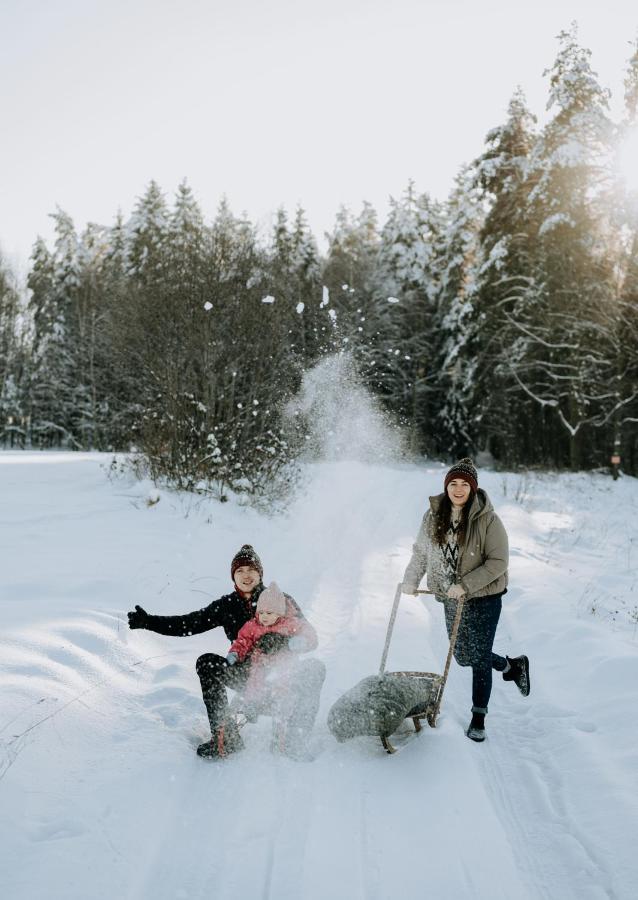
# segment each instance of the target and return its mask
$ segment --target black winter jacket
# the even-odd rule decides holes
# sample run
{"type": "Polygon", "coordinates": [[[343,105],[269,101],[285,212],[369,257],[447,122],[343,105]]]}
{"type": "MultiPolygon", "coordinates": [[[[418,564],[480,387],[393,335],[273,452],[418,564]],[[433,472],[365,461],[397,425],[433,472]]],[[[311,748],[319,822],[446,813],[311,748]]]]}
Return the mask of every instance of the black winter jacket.
{"type": "MultiPolygon", "coordinates": [[[[164,616],[160,615],[148,615],[144,627],[148,630],[168,636],[188,636],[201,633],[222,626],[229,641],[235,640],[241,627],[255,615],[258,597],[266,587],[261,582],[253,591],[250,599],[244,598],[236,591],[221,597],[202,609],[183,615],[164,616]]],[[[305,618],[293,597],[286,595],[287,600],[300,618],[305,618]]]]}

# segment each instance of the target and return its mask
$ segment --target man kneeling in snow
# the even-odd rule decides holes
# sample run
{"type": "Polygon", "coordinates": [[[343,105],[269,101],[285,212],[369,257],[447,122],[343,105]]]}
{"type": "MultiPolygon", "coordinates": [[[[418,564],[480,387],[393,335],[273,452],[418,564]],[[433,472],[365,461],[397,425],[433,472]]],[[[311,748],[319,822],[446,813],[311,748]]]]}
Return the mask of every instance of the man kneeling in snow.
{"type": "MultiPolygon", "coordinates": [[[[284,629],[268,628],[258,635],[252,632],[251,652],[230,660],[213,653],[204,654],[197,659],[196,667],[211,728],[211,739],[200,745],[196,751],[203,757],[223,757],[242,748],[243,744],[236,721],[229,715],[226,687],[230,687],[242,694],[246,687],[252,666],[252,657],[256,652],[258,658],[270,655],[281,656],[289,650],[299,652],[315,649],[317,642],[316,633],[292,597],[280,593],[285,605],[283,620],[286,624],[284,629]]],[[[243,626],[255,619],[259,598],[264,591],[262,563],[252,546],[244,544],[232,560],[231,570],[235,591],[218,599],[203,609],[184,615],[164,616],[150,615],[138,605],[128,615],[130,628],[142,628],[166,635],[185,636],[202,633],[221,625],[231,643],[236,641],[243,626]]],[[[325,666],[317,659],[296,659],[293,666],[289,666],[285,695],[287,714],[282,733],[277,736],[277,749],[293,757],[303,757],[318,709],[320,694],[325,676],[325,666]]]]}

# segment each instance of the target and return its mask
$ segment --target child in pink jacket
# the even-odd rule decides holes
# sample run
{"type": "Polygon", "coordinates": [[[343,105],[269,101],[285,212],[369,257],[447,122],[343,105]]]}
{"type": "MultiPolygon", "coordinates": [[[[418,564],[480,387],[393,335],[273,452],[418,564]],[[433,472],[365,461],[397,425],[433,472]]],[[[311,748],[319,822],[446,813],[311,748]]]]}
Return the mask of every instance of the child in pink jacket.
{"type": "Polygon", "coordinates": [[[283,654],[293,660],[292,654],[314,649],[317,642],[316,633],[308,621],[297,616],[288,615],[286,597],[274,581],[259,596],[254,618],[245,623],[240,630],[225,659],[230,666],[250,658],[250,673],[243,694],[243,711],[249,720],[256,718],[256,710],[273,699],[266,685],[266,678],[273,652],[277,653],[279,664],[283,654]]]}

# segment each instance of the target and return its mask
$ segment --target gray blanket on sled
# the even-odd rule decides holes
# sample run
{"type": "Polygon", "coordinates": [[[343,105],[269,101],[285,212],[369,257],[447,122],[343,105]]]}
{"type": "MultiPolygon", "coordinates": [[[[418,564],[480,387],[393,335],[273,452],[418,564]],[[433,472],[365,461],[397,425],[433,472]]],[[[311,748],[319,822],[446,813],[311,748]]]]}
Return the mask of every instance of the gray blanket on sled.
{"type": "Polygon", "coordinates": [[[336,701],[329,711],[328,718],[328,727],[337,740],[341,742],[354,737],[366,735],[388,737],[398,729],[403,721],[409,714],[424,711],[436,687],[432,677],[405,676],[390,673],[382,676],[369,676],[361,681],[336,701]]]}

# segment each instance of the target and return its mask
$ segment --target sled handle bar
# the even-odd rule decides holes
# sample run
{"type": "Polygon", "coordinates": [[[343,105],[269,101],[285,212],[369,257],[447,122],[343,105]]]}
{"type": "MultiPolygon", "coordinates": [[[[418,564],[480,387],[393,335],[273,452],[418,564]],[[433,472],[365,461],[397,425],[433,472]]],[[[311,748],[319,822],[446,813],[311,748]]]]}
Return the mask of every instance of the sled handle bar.
{"type": "MultiPolygon", "coordinates": [[[[458,604],[452,630],[441,686],[437,700],[435,718],[438,713],[442,698],[443,691],[446,683],[451,661],[455,646],[462,614],[466,597],[462,596],[458,604]]],[[[385,644],[379,671],[380,676],[384,675],[389,648],[403,587],[402,583],[398,583],[396,590],[392,610],[387,630],[385,644]]],[[[434,591],[422,590],[417,590],[415,594],[434,594],[434,591]]]]}
{"type": "MultiPolygon", "coordinates": [[[[402,583],[399,583],[396,590],[391,614],[387,630],[385,644],[379,671],[379,676],[384,674],[390,642],[395,622],[403,587],[402,583]]],[[[433,594],[433,591],[425,590],[416,590],[415,594],[433,594]]]]}
{"type": "Polygon", "coordinates": [[[379,671],[379,675],[383,676],[385,669],[388,652],[400,600],[402,591],[402,583],[399,583],[396,588],[392,610],[386,633],[386,638],[383,652],[379,671]]]}

